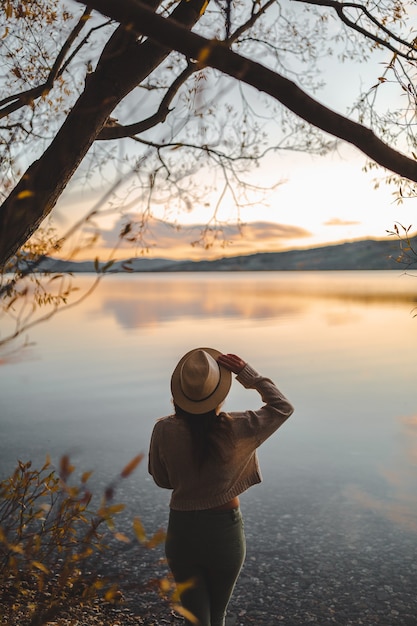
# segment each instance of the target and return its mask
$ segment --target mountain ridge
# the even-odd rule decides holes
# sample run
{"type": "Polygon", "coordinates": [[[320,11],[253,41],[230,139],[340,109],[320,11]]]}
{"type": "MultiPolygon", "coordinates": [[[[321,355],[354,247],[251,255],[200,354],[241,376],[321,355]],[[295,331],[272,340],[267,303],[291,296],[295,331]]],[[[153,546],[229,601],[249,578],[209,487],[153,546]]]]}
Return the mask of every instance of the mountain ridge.
{"type": "MultiPolygon", "coordinates": [[[[138,258],[116,261],[112,263],[88,261],[79,262],[62,260],[51,257],[44,257],[37,266],[39,270],[53,273],[130,272],[175,272],[238,271],[316,271],[349,270],[401,270],[411,265],[416,266],[417,258],[405,258],[398,239],[366,239],[305,249],[297,249],[274,252],[260,252],[247,255],[230,256],[212,260],[174,260],[167,258],[138,258]]],[[[417,247],[417,235],[409,240],[414,249],[417,247]]]]}

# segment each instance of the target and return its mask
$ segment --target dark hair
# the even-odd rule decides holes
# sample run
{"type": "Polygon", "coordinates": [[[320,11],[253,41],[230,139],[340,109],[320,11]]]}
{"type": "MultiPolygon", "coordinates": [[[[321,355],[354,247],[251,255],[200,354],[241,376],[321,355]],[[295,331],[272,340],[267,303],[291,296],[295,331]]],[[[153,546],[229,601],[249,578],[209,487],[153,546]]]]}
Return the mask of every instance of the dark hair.
{"type": "Polygon", "coordinates": [[[203,414],[192,414],[182,409],[174,403],[175,411],[176,416],[184,420],[191,435],[193,450],[193,458],[197,467],[201,468],[210,457],[225,461],[228,455],[224,451],[224,447],[220,448],[217,440],[226,438],[231,448],[234,445],[230,423],[230,418],[227,413],[221,412],[218,415],[215,409],[203,414]]]}

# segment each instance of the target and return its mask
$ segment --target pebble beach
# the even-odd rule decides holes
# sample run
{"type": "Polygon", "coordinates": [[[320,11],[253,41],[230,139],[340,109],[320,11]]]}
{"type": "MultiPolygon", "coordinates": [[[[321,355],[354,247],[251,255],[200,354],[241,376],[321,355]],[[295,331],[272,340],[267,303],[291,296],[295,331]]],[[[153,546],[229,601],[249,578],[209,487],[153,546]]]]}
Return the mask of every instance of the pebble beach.
{"type": "MultiPolygon", "coordinates": [[[[417,564],[416,553],[417,537],[413,528],[399,525],[377,511],[354,507],[347,497],[344,502],[334,484],[334,492],[326,485],[326,495],[312,503],[310,491],[281,494],[278,514],[275,501],[254,489],[252,494],[242,498],[247,544],[247,558],[230,604],[226,626],[304,626],[309,624],[345,626],[417,626],[417,564]]],[[[140,549],[128,545],[119,547],[117,555],[103,570],[120,578],[124,601],[120,606],[111,608],[108,623],[117,626],[136,624],[154,626],[167,624],[182,625],[183,619],[149,582],[167,576],[162,545],[152,550],[140,549]]],[[[150,516],[159,521],[165,516],[165,511],[148,504],[150,516]]]]}
{"type": "MultiPolygon", "coordinates": [[[[250,490],[241,497],[247,543],[247,557],[230,603],[226,626],[305,626],[313,623],[322,626],[417,626],[417,528],[414,502],[409,502],[400,509],[394,500],[391,506],[386,494],[382,504],[375,498],[371,507],[358,504],[349,491],[342,475],[330,477],[318,484],[315,477],[300,472],[301,480],[283,474],[279,486],[269,479],[250,490]]],[[[116,582],[121,590],[120,602],[114,605],[98,601],[90,608],[69,607],[52,626],[163,626],[167,624],[180,626],[185,622],[166,595],[161,595],[156,581],[169,577],[162,544],[150,549],[140,545],[131,532],[133,517],[139,514],[149,537],[156,531],[164,528],[168,513],[168,493],[153,486],[149,481],[132,479],[121,485],[118,500],[129,504],[117,522],[118,530],[131,536],[131,543],[112,542],[110,551],[102,554],[92,566],[108,579],[116,582]]],[[[20,622],[17,616],[2,608],[0,626],[15,626],[20,622]]]]}

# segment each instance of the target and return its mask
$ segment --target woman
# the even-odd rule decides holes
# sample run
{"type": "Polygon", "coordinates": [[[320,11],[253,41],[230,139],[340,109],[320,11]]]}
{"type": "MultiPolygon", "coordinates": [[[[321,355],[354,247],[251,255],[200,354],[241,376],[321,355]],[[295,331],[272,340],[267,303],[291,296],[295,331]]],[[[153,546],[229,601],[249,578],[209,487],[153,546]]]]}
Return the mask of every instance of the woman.
{"type": "Polygon", "coordinates": [[[239,506],[239,495],[253,485],[261,481],[256,449],[286,421],[293,411],[292,406],[271,380],[260,375],[239,357],[232,354],[223,354],[211,348],[201,348],[190,351],[181,358],[172,375],[171,386],[175,414],[158,420],[153,428],[149,456],[149,471],[158,486],[172,490],[169,519],[165,549],[168,563],[178,587],[187,623],[202,626],[224,626],[226,610],[245,557],[245,541],[242,518],[239,506]],[[237,375],[237,379],[245,388],[256,389],[265,405],[257,411],[223,413],[220,408],[230,389],[232,372],[237,375]]]}

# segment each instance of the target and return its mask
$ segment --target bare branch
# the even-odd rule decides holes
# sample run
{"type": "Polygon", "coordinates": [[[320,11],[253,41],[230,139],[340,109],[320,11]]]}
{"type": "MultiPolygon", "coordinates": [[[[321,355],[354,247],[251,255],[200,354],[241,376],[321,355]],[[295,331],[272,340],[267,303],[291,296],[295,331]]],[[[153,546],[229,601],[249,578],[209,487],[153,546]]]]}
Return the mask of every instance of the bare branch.
{"type": "Polygon", "coordinates": [[[64,72],[73,59],[78,53],[83,46],[87,43],[92,33],[103,28],[112,22],[112,20],[109,20],[104,23],[91,28],[88,32],[79,43],[65,61],[59,71],[57,77],[61,76],[64,72]]]}
{"type": "MultiPolygon", "coordinates": [[[[236,41],[242,34],[252,27],[261,16],[272,6],[276,4],[276,0],[268,0],[265,5],[261,6],[257,12],[253,11],[249,20],[248,20],[238,28],[231,34],[230,34],[225,43],[230,45],[236,41]]],[[[254,9],[256,5],[254,2],[254,9]]]]}
{"type": "Polygon", "coordinates": [[[309,123],[334,136],[354,145],[365,154],[380,165],[404,177],[417,182],[417,162],[400,153],[383,142],[369,129],[329,109],[310,96],[290,80],[258,63],[234,53],[221,42],[204,38],[183,28],[171,20],[162,17],[154,13],[137,0],[124,0],[116,5],[110,0],[91,0],[90,4],[104,14],[164,45],[183,53],[186,57],[198,60],[201,67],[210,66],[254,87],[260,91],[268,94],[277,100],[294,113],[309,123]]]}
{"type": "MultiPolygon", "coordinates": [[[[160,123],[163,123],[171,110],[169,106],[180,88],[192,74],[200,69],[199,65],[195,63],[189,62],[185,70],[173,82],[162,100],[156,113],[148,118],[139,122],[128,125],[124,125],[116,123],[109,124],[104,127],[97,138],[99,140],[110,140],[134,136],[146,131],[160,123]]],[[[224,43],[230,46],[245,32],[252,27],[261,16],[267,11],[270,6],[274,5],[276,0],[268,0],[257,12],[253,12],[250,18],[232,33],[224,43]]]]}
{"type": "Polygon", "coordinates": [[[160,123],[163,123],[171,110],[169,106],[180,88],[189,77],[196,71],[200,69],[196,63],[190,62],[184,70],[175,80],[171,85],[164,96],[156,113],[146,119],[136,123],[128,125],[117,124],[104,126],[97,139],[102,140],[117,139],[125,137],[130,137],[150,129],[160,123]]]}
{"type": "Polygon", "coordinates": [[[338,15],[340,19],[345,25],[378,44],[391,51],[395,54],[410,61],[415,61],[417,60],[416,47],[415,41],[409,42],[399,37],[382,23],[374,17],[366,7],[360,4],[351,2],[339,2],[336,0],[293,0],[293,1],[311,5],[329,7],[334,9],[338,15]],[[358,24],[358,22],[351,20],[345,13],[346,9],[354,9],[366,16],[372,23],[392,40],[405,47],[409,51],[403,52],[400,47],[395,46],[388,41],[372,33],[358,24]]]}

